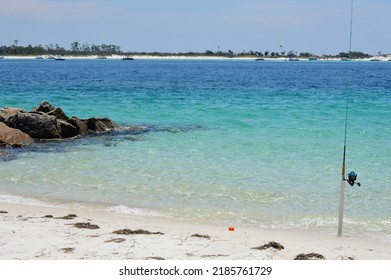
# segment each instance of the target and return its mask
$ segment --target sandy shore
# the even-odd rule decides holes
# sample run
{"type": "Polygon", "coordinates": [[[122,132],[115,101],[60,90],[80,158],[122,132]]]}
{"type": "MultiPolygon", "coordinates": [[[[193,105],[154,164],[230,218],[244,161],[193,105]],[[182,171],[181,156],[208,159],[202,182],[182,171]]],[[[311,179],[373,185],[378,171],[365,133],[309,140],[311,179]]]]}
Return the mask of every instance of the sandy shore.
{"type": "Polygon", "coordinates": [[[304,232],[272,231],[247,228],[237,228],[233,231],[229,231],[228,227],[174,221],[167,218],[146,217],[126,215],[70,206],[59,208],[0,202],[0,259],[6,260],[19,259],[57,259],[61,260],[70,259],[98,259],[102,260],[115,259],[123,260],[128,259],[144,260],[148,259],[185,260],[292,260],[300,254],[312,254],[312,258],[322,256],[328,260],[391,260],[391,243],[384,241],[346,237],[340,237],[304,232]],[[274,245],[269,248],[258,248],[267,244],[274,245]]]}

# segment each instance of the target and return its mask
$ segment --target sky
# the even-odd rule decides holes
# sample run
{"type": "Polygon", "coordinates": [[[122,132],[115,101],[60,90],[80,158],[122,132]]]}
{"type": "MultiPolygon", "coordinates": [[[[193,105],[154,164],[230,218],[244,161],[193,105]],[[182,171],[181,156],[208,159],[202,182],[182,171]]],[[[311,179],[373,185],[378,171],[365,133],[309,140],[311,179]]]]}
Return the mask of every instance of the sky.
{"type": "MultiPolygon", "coordinates": [[[[16,39],[21,46],[58,44],[66,49],[70,49],[71,43],[76,41],[82,44],[112,44],[121,46],[122,51],[151,52],[179,52],[232,51],[236,53],[247,51],[277,52],[284,51],[308,52],[319,55],[324,54],[335,54],[349,50],[350,0],[0,0],[0,45],[12,45],[16,39]]],[[[374,55],[379,52],[391,54],[391,0],[354,0],[352,51],[360,51],[374,55]]]]}

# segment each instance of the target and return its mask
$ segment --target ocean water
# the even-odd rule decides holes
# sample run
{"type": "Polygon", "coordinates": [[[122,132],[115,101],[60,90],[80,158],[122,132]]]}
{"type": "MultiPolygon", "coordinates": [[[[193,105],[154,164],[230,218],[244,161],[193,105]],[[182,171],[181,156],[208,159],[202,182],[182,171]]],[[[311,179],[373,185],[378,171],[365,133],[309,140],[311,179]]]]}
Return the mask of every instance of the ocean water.
{"type": "Polygon", "coordinates": [[[347,145],[347,171],[355,171],[362,186],[346,187],[344,233],[356,236],[366,236],[391,240],[391,62],[351,62],[351,92],[347,91],[348,77],[348,62],[324,61],[277,62],[241,60],[137,60],[131,61],[109,60],[2,60],[0,64],[0,107],[19,107],[31,110],[44,99],[61,108],[70,116],[74,115],[83,118],[98,116],[109,117],[123,126],[142,125],[150,129],[145,133],[132,134],[120,132],[86,137],[80,140],[40,142],[24,149],[0,149],[0,200],[50,204],[73,203],[131,214],[165,216],[188,221],[200,221],[228,225],[297,230],[307,230],[336,234],[337,228],[346,99],[349,103],[347,145]]]}

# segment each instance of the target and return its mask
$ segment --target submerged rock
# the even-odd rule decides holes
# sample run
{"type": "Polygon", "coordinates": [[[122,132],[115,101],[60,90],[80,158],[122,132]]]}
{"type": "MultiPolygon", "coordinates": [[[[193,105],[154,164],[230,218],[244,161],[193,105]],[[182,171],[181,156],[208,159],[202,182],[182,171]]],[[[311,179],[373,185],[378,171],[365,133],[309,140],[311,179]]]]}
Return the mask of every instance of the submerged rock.
{"type": "Polygon", "coordinates": [[[9,117],[4,123],[10,127],[18,129],[24,132],[33,138],[40,139],[46,139],[61,138],[61,129],[59,125],[55,116],[51,116],[41,112],[37,111],[38,112],[23,113],[19,113],[16,115],[9,117]]]}
{"type": "Polygon", "coordinates": [[[88,118],[87,121],[88,130],[94,132],[103,132],[112,131],[119,128],[119,126],[111,120],[107,118],[88,118]]]}
{"type": "Polygon", "coordinates": [[[33,143],[33,139],[27,134],[18,129],[11,128],[9,127],[5,124],[0,122],[0,146],[5,146],[18,147],[27,145],[33,143]]]}

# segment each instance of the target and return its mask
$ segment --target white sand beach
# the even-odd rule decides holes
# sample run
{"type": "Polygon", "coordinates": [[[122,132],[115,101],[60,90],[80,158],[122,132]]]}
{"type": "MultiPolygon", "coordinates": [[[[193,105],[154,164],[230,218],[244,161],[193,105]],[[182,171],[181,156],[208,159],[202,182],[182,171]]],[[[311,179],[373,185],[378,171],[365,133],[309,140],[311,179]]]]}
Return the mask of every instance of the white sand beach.
{"type": "Polygon", "coordinates": [[[347,236],[340,237],[316,233],[267,230],[237,227],[231,232],[227,227],[194,223],[163,218],[136,216],[113,213],[71,205],[60,208],[1,202],[0,207],[0,259],[5,260],[21,259],[26,260],[42,259],[49,260],[85,259],[92,260],[126,259],[145,260],[253,260],[292,260],[300,254],[309,254],[308,258],[318,258],[322,256],[327,260],[391,260],[391,243],[373,239],[355,238],[347,236]],[[254,249],[273,241],[278,245],[270,248],[254,249]],[[283,248],[278,248],[280,244],[283,248]]]}

